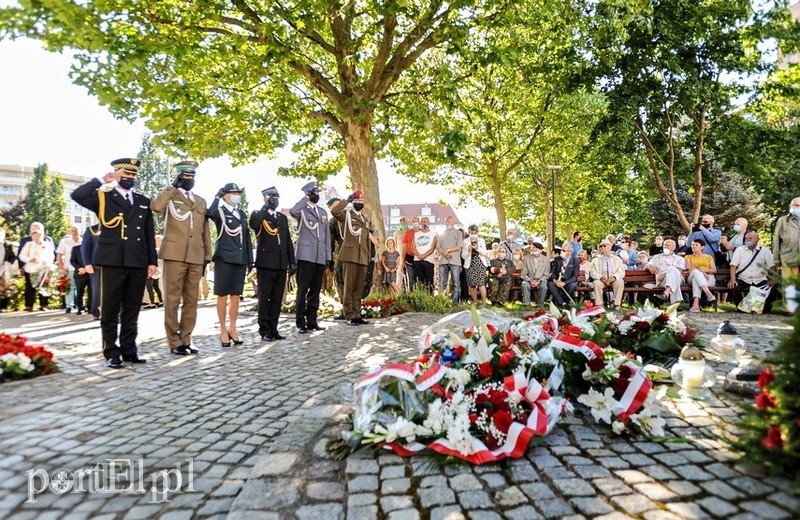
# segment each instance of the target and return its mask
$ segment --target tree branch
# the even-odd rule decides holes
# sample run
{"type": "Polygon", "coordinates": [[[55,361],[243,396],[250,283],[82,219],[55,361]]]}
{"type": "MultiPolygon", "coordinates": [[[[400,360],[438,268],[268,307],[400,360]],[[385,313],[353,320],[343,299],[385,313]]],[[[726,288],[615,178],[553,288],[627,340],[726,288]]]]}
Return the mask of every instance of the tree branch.
{"type": "Polygon", "coordinates": [[[333,130],[342,135],[343,128],[341,122],[335,115],[328,111],[322,110],[316,110],[318,111],[313,111],[307,114],[308,117],[313,120],[323,121],[324,122],[331,126],[333,130]]]}

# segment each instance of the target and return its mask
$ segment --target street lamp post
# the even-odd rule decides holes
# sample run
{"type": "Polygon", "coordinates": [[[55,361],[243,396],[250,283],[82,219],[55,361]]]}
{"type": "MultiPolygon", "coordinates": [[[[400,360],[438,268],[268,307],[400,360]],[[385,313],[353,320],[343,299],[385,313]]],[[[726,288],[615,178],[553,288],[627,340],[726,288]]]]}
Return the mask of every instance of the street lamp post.
{"type": "Polygon", "coordinates": [[[556,245],[555,243],[556,235],[556,171],[562,169],[562,166],[558,165],[547,165],[546,169],[551,171],[551,226],[549,240],[549,249],[552,250],[556,245]]]}

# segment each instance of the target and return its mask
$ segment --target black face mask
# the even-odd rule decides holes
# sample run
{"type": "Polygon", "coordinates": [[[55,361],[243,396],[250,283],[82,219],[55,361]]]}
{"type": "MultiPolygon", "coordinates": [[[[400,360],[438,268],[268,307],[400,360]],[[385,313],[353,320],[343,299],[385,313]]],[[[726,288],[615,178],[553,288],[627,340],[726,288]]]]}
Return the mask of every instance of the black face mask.
{"type": "Polygon", "coordinates": [[[182,179],[181,182],[181,188],[186,191],[190,191],[194,188],[195,180],[193,179],[182,179]]]}
{"type": "Polygon", "coordinates": [[[275,197],[270,197],[267,201],[267,205],[268,209],[274,210],[278,208],[279,203],[279,199],[275,197]]]}
{"type": "Polygon", "coordinates": [[[307,195],[310,202],[315,203],[315,204],[319,201],[320,197],[319,193],[312,193],[307,195]]]}
{"type": "Polygon", "coordinates": [[[353,203],[353,209],[360,212],[364,207],[364,204],[362,203],[353,203]]]}
{"type": "Polygon", "coordinates": [[[133,178],[120,178],[118,181],[119,186],[126,190],[129,190],[133,188],[135,184],[135,179],[133,178]]]}

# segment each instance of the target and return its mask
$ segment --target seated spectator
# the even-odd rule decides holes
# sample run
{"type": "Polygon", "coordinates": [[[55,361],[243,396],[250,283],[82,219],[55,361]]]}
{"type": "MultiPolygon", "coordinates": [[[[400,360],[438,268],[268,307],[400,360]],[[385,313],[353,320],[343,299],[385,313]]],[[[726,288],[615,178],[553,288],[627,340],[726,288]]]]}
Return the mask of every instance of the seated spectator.
{"type": "Polygon", "coordinates": [[[753,286],[771,290],[764,304],[764,312],[771,313],[772,305],[778,295],[774,287],[774,280],[767,275],[774,269],[775,264],[773,255],[769,248],[758,245],[760,237],[755,231],[749,231],[745,238],[745,245],[735,249],[731,260],[729,288],[732,289],[730,299],[733,303],[738,305],[742,301],[744,291],[753,286]]]}
{"type": "Polygon", "coordinates": [[[643,251],[638,253],[637,262],[635,266],[634,270],[645,270],[645,267],[649,260],[648,252],[643,251]]]}
{"type": "Polygon", "coordinates": [[[491,245],[491,249],[489,253],[489,259],[492,260],[496,259],[497,255],[497,251],[501,248],[499,242],[493,242],[491,245]]]}
{"type": "Polygon", "coordinates": [[[629,236],[623,236],[619,248],[616,253],[621,259],[627,270],[627,267],[630,261],[630,245],[632,241],[629,236]]]}
{"type": "Polygon", "coordinates": [[[579,264],[579,273],[583,273],[585,282],[588,286],[589,280],[589,271],[591,264],[589,260],[589,254],[586,249],[582,249],[577,256],[579,264]]]}
{"type": "Polygon", "coordinates": [[[507,257],[507,249],[502,247],[496,253],[497,257],[490,261],[489,274],[489,301],[494,305],[507,303],[510,290],[514,268],[513,261],[507,257]]]}
{"type": "Polygon", "coordinates": [[[617,239],[616,235],[612,234],[608,234],[606,238],[606,240],[610,242],[611,244],[611,249],[612,253],[617,254],[618,252],[621,248],[619,244],[617,244],[617,239]]]}
{"type": "Polygon", "coordinates": [[[668,239],[663,242],[663,252],[652,257],[645,268],[655,275],[657,285],[665,288],[662,298],[668,300],[673,304],[682,300],[681,286],[683,282],[683,272],[685,269],[685,262],[684,258],[674,254],[676,244],[674,240],[668,239]]]}
{"type": "Polygon", "coordinates": [[[531,253],[523,257],[523,265],[521,275],[521,287],[523,298],[523,305],[531,305],[531,290],[537,291],[537,304],[543,307],[547,292],[547,282],[550,270],[549,260],[547,256],[542,254],[544,247],[540,242],[535,242],[530,246],[531,253]]]}
{"type": "Polygon", "coordinates": [[[713,287],[715,284],[716,265],[712,256],[702,252],[705,245],[701,239],[697,239],[692,242],[692,254],[685,256],[685,261],[686,267],[684,274],[692,288],[692,294],[693,300],[690,308],[690,312],[700,312],[700,298],[702,293],[705,293],[708,304],[714,302],[716,298],[710,290],[709,286],[713,287]]]}
{"type": "Polygon", "coordinates": [[[690,242],[687,242],[687,236],[682,234],[683,235],[679,235],[677,242],[677,246],[675,254],[685,257],[687,255],[692,253],[692,247],[690,242]]]}
{"type": "Polygon", "coordinates": [[[638,242],[631,240],[628,247],[628,257],[627,270],[635,270],[637,263],[639,254],[638,247],[638,242]]]}
{"type": "Polygon", "coordinates": [[[578,261],[573,256],[572,244],[567,242],[562,245],[562,252],[559,258],[555,259],[551,265],[550,280],[548,283],[548,289],[555,304],[561,306],[565,304],[567,299],[572,301],[572,296],[577,286],[579,269],[578,261]]]}
{"type": "Polygon", "coordinates": [[[694,226],[692,231],[689,235],[687,239],[690,243],[697,239],[702,239],[705,243],[703,252],[712,256],[714,256],[719,247],[722,233],[721,230],[713,227],[715,221],[713,216],[706,214],[701,217],[700,223],[694,226]]]}
{"type": "Polygon", "coordinates": [[[663,236],[659,235],[654,238],[654,243],[649,249],[649,256],[652,257],[660,253],[662,253],[664,240],[663,236]]]}
{"type": "Polygon", "coordinates": [[[624,291],[624,277],[625,267],[618,255],[613,255],[611,249],[612,243],[607,239],[603,239],[600,244],[600,254],[592,260],[590,270],[590,275],[594,289],[594,299],[596,305],[603,305],[603,293],[606,287],[612,287],[614,294],[614,307],[620,308],[624,291]]]}

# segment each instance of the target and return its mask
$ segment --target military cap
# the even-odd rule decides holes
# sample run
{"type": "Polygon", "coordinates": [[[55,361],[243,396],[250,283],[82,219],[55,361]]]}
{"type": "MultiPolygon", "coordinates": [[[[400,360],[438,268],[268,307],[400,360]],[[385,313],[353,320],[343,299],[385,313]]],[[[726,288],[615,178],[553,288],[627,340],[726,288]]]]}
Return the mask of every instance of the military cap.
{"type": "Polygon", "coordinates": [[[302,191],[307,194],[312,192],[315,191],[319,190],[319,186],[317,181],[315,180],[311,181],[302,187],[302,191]]]}
{"type": "Polygon", "coordinates": [[[240,189],[237,184],[233,183],[227,183],[222,189],[223,193],[225,194],[234,192],[235,193],[241,193],[243,190],[240,189]]]}
{"type": "Polygon", "coordinates": [[[353,200],[363,202],[364,198],[363,192],[361,190],[357,190],[353,192],[353,196],[354,196],[353,200]]]}
{"type": "Polygon", "coordinates": [[[341,199],[337,197],[333,197],[327,200],[327,207],[331,207],[334,203],[341,200],[341,199]]]}
{"type": "Polygon", "coordinates": [[[175,165],[175,169],[180,173],[184,173],[195,174],[198,164],[196,161],[188,160],[183,161],[179,162],[175,165]]]}
{"type": "Polygon", "coordinates": [[[276,188],[272,186],[261,191],[263,197],[280,197],[279,193],[276,188]]]}
{"type": "Polygon", "coordinates": [[[134,175],[138,175],[140,161],[136,158],[122,158],[114,160],[110,163],[114,170],[115,171],[122,170],[129,174],[134,175]]]}

